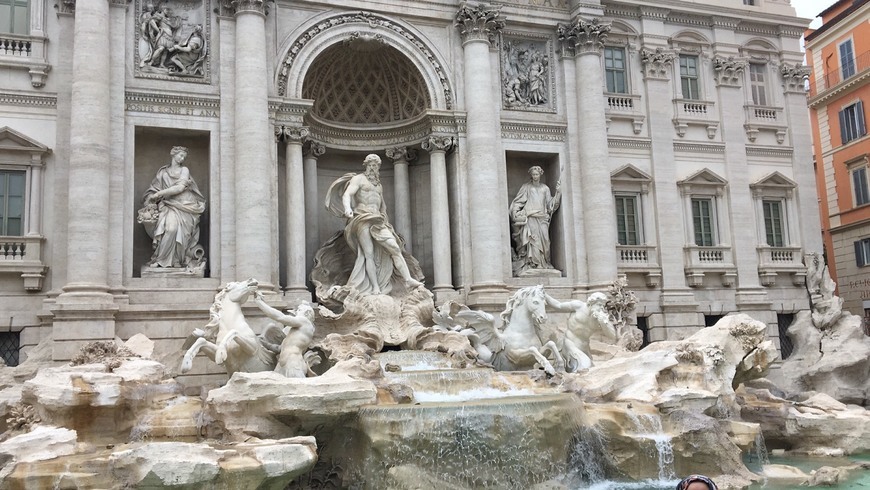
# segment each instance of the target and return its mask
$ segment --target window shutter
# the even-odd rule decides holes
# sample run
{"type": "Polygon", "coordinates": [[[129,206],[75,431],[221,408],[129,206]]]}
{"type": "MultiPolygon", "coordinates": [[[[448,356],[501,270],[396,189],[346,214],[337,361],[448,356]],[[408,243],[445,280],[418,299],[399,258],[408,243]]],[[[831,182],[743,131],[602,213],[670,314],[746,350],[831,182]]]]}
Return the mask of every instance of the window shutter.
{"type": "Polygon", "coordinates": [[[839,111],[839,122],[841,134],[841,144],[845,144],[848,140],[846,125],[847,125],[846,120],[846,109],[839,111]]]}
{"type": "Polygon", "coordinates": [[[863,246],[862,239],[858,241],[854,242],[856,261],[857,267],[862,267],[866,265],[864,256],[863,251],[863,246]]]}
{"type": "Polygon", "coordinates": [[[858,129],[858,133],[861,137],[866,134],[865,121],[864,116],[863,105],[862,101],[857,101],[855,109],[858,129]]]}

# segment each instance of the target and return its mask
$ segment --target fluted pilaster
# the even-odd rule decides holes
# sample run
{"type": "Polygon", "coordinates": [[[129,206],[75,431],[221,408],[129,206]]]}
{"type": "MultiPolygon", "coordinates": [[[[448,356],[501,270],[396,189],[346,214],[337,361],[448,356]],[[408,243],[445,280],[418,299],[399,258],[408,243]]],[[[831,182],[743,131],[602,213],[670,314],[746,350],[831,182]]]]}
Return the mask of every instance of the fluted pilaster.
{"type": "Polygon", "coordinates": [[[424,150],[430,153],[430,171],[432,238],[434,289],[436,296],[453,291],[452,274],[452,262],[450,228],[448,187],[446,163],[446,153],[454,147],[456,139],[451,136],[431,136],[421,144],[424,150]]]}

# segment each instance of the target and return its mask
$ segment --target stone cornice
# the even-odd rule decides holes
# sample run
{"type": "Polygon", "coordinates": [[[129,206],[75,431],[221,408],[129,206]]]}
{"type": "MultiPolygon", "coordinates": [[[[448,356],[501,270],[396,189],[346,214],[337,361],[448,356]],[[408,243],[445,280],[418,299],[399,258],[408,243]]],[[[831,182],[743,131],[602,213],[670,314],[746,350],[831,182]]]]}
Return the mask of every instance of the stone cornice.
{"type": "Polygon", "coordinates": [[[33,107],[56,108],[57,106],[57,95],[37,95],[10,93],[6,93],[0,92],[0,105],[12,105],[33,107]]]}
{"type": "Polygon", "coordinates": [[[746,145],[746,156],[772,157],[792,159],[794,155],[793,148],[765,147],[767,146],[752,146],[746,145]]]}
{"type": "Polygon", "coordinates": [[[675,152],[706,153],[725,153],[725,145],[721,143],[705,143],[697,142],[693,143],[687,142],[673,142],[673,148],[675,152]]]}
{"type": "Polygon", "coordinates": [[[593,18],[590,22],[578,17],[569,25],[561,24],[557,25],[557,34],[559,41],[568,48],[573,48],[575,55],[589,53],[600,54],[609,33],[612,25],[600,23],[599,18],[593,18]]]}
{"type": "Polygon", "coordinates": [[[503,139],[542,141],[552,141],[561,142],[566,140],[567,125],[542,124],[511,121],[501,121],[501,133],[503,139]]]}
{"type": "Polygon", "coordinates": [[[637,8],[625,5],[605,5],[603,8],[603,12],[605,16],[609,17],[632,18],[637,18],[641,17],[641,11],[637,8]]]}
{"type": "Polygon", "coordinates": [[[865,71],[856,76],[851,77],[847,82],[839,84],[832,89],[822,92],[808,101],[808,106],[811,108],[815,108],[833,97],[838,96],[853,89],[853,88],[863,86],[870,77],[870,70],[865,70],[865,71]]]}
{"type": "Polygon", "coordinates": [[[640,6],[639,9],[641,17],[646,18],[656,19],[664,21],[670,13],[670,9],[647,6],[640,6]]]}
{"type": "Polygon", "coordinates": [[[463,44],[474,41],[485,41],[491,45],[494,44],[495,37],[505,26],[505,19],[501,15],[501,6],[488,5],[484,4],[473,5],[463,2],[460,6],[458,11],[454,19],[454,25],[459,31],[463,44]]]}
{"type": "Polygon", "coordinates": [[[651,150],[652,145],[650,139],[626,138],[608,137],[608,148],[635,149],[651,150]]]}

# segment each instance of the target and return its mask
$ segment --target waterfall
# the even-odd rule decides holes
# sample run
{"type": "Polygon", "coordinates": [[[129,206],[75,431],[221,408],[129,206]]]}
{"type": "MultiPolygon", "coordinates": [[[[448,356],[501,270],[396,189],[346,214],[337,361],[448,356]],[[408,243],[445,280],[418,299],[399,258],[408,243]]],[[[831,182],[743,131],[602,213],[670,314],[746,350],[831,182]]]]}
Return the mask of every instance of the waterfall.
{"type": "Polygon", "coordinates": [[[754,444],[754,448],[755,456],[760,466],[766,465],[770,464],[768,453],[763,435],[763,434],[759,429],[759,431],[755,438],[754,444]]]}
{"type": "Polygon", "coordinates": [[[568,479],[577,480],[576,484],[584,483],[589,484],[604,481],[607,476],[607,462],[606,458],[608,441],[607,434],[596,425],[581,427],[578,431],[569,463],[571,469],[568,479]]]}
{"type": "Polygon", "coordinates": [[[638,431],[637,437],[649,440],[654,442],[655,454],[658,466],[658,476],[659,480],[672,480],[676,478],[674,468],[674,453],[670,435],[666,434],[663,428],[659,414],[637,414],[630,410],[626,412],[638,431]]]}

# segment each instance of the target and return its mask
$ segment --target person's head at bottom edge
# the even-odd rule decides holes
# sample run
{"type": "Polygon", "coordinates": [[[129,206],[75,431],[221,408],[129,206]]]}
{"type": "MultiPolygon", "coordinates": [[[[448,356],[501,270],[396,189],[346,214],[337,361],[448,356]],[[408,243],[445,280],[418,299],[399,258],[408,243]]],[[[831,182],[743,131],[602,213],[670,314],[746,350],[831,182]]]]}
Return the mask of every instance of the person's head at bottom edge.
{"type": "Polygon", "coordinates": [[[676,487],[676,490],[718,490],[718,488],[714,482],[708,477],[701,475],[690,475],[679,482],[676,487]]]}

